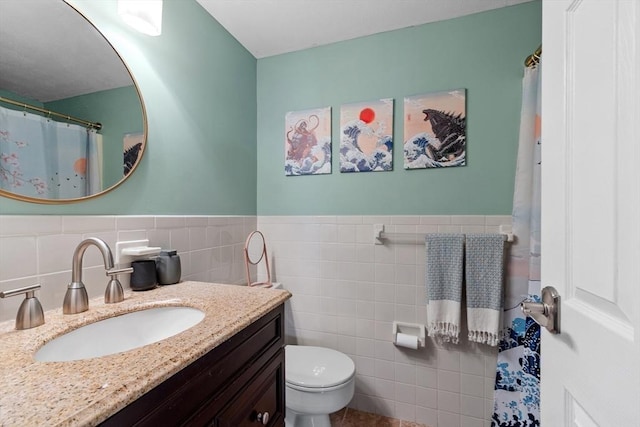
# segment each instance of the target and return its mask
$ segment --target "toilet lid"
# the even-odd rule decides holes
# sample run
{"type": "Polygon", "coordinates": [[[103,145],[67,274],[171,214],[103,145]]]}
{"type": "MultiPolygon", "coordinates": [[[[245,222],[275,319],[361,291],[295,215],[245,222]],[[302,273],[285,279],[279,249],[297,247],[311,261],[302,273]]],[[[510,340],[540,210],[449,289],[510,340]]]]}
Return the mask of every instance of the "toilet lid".
{"type": "Polygon", "coordinates": [[[309,346],[286,345],[285,350],[285,372],[286,382],[295,385],[310,388],[322,388],[335,386],[349,381],[355,375],[355,366],[352,360],[346,355],[342,353],[328,348],[309,346]]]}

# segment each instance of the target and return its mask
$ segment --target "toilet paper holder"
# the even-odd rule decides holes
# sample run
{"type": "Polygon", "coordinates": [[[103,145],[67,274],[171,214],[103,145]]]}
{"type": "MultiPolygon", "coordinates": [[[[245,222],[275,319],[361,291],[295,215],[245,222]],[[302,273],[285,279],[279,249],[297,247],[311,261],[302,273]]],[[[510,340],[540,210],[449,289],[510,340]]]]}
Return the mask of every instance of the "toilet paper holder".
{"type": "Polygon", "coordinates": [[[425,338],[426,340],[425,326],[420,324],[408,323],[393,321],[393,341],[394,345],[405,347],[407,346],[400,343],[398,343],[398,334],[401,334],[413,336],[417,338],[417,348],[425,347],[425,338]]]}

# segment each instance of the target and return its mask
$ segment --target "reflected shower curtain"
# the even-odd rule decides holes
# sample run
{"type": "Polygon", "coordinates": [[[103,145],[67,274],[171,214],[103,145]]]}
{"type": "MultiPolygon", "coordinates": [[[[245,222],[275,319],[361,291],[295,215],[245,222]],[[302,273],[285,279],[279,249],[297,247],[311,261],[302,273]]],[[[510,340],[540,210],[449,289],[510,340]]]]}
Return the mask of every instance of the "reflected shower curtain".
{"type": "Polygon", "coordinates": [[[492,427],[522,427],[539,426],[540,382],[540,327],[530,318],[525,318],[518,305],[526,299],[540,301],[540,179],[541,175],[540,106],[539,76],[541,72],[541,64],[536,68],[526,68],[523,80],[521,120],[512,217],[513,231],[517,239],[512,245],[507,266],[508,271],[503,319],[504,335],[499,345],[494,400],[494,413],[492,419],[492,427]]]}
{"type": "Polygon", "coordinates": [[[97,149],[97,132],[76,125],[57,122],[41,116],[21,111],[0,107],[0,188],[19,195],[38,198],[57,199],[66,199],[82,197],[101,190],[100,162],[100,153],[97,149]]]}

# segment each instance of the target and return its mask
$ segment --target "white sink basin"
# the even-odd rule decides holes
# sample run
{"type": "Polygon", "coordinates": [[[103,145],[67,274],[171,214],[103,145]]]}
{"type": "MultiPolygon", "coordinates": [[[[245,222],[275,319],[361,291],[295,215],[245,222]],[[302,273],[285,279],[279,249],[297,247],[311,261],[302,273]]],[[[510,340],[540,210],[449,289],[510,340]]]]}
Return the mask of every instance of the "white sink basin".
{"type": "Polygon", "coordinates": [[[199,323],[206,315],[198,309],[187,307],[157,307],[129,313],[113,317],[83,326],[58,337],[44,345],[36,352],[34,357],[36,361],[45,362],[57,362],[78,360],[98,357],[127,351],[160,341],[186,330],[199,323]]]}

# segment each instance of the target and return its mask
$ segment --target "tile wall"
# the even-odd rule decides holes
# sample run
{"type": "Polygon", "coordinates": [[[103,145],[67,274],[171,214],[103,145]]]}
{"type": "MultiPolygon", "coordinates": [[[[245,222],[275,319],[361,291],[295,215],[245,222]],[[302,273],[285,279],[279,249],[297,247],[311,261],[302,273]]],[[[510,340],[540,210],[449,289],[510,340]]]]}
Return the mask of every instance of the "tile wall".
{"type": "Polygon", "coordinates": [[[511,223],[511,216],[259,216],[258,228],[265,234],[274,278],[294,294],[288,305],[287,338],[290,343],[325,346],[344,352],[354,359],[357,371],[356,394],[350,406],[356,409],[425,424],[431,427],[481,427],[490,425],[497,349],[464,341],[460,345],[441,346],[428,339],[426,348],[415,350],[395,347],[392,342],[392,324],[393,320],[426,324],[425,279],[425,252],[422,235],[429,232],[462,232],[466,233],[499,232],[499,225],[511,223]],[[374,245],[374,224],[384,224],[391,237],[384,245],[374,245]]]}
{"type": "MultiPolygon", "coordinates": [[[[71,278],[72,255],[79,242],[88,237],[97,237],[106,241],[115,254],[116,241],[148,239],[151,246],[176,249],[181,257],[182,279],[226,283],[245,283],[245,273],[242,251],[246,237],[256,226],[256,216],[41,216],[0,216],[0,291],[41,283],[42,289],[36,293],[45,310],[61,307],[65,292],[71,278]]],[[[97,248],[88,247],[83,262],[83,281],[87,287],[90,299],[102,296],[107,283],[101,254],[97,248]]],[[[13,319],[23,298],[18,296],[0,300],[0,321],[13,319]]],[[[124,286],[128,286],[128,277],[124,275],[120,277],[124,286]]]]}
{"type": "MultiPolygon", "coordinates": [[[[419,236],[428,232],[497,232],[500,224],[511,224],[509,216],[248,216],[0,216],[0,291],[40,283],[42,288],[37,294],[46,310],[60,307],[71,276],[71,260],[74,249],[81,240],[92,236],[102,238],[114,249],[117,241],[149,239],[150,245],[177,249],[181,257],[183,279],[239,284],[245,282],[242,250],[246,236],[257,227],[266,235],[273,277],[294,294],[287,304],[288,321],[286,326],[288,342],[334,348],[352,356],[357,370],[356,394],[350,406],[356,409],[437,427],[478,427],[490,425],[496,355],[496,349],[463,341],[460,345],[442,346],[428,340],[426,348],[419,350],[397,348],[392,343],[392,324],[393,320],[426,323],[424,247],[419,236]],[[384,224],[391,238],[382,245],[374,245],[373,224],[384,224]]],[[[106,283],[101,255],[97,249],[89,248],[85,254],[83,278],[91,298],[102,296],[106,283]]],[[[12,319],[17,311],[21,297],[0,299],[0,320],[12,319]]]]}

